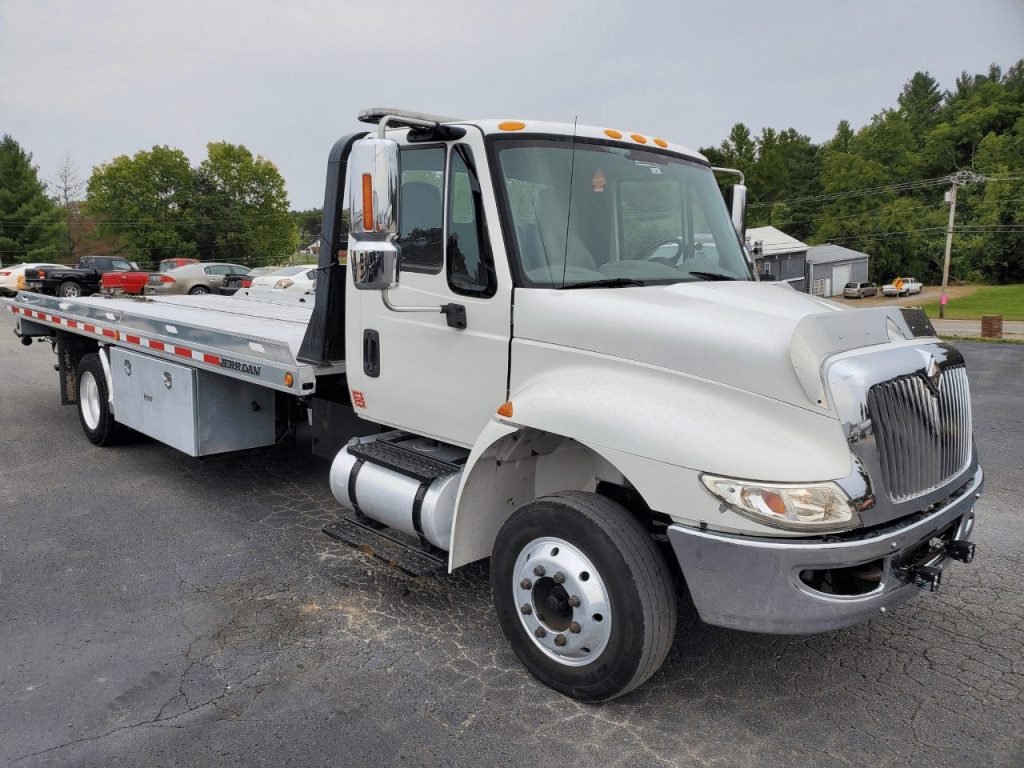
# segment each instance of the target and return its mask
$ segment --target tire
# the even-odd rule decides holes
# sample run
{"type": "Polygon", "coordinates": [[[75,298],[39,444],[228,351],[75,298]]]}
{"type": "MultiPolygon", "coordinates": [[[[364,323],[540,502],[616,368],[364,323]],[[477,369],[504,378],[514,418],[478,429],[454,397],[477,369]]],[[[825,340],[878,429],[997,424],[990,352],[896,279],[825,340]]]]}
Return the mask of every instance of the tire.
{"type": "Polygon", "coordinates": [[[77,370],[78,412],[82,428],[89,441],[98,446],[106,446],[115,442],[121,431],[120,426],[114,419],[113,413],[109,405],[106,379],[98,353],[90,353],[81,358],[77,370]]]}
{"type": "Polygon", "coordinates": [[[524,505],[507,520],[496,538],[491,559],[491,588],[499,624],[520,661],[540,681],[562,693],[585,702],[600,702],[622,695],[642,684],[661,666],[671,647],[677,618],[676,594],[669,567],[651,536],[625,508],[597,494],[572,491],[553,494],[524,505]]]}
{"type": "Polygon", "coordinates": [[[210,294],[210,290],[206,287],[201,285],[196,285],[188,291],[189,295],[203,295],[210,294]]]}
{"type": "Polygon", "coordinates": [[[76,282],[72,280],[66,280],[60,284],[57,292],[60,297],[69,298],[77,298],[83,295],[82,287],[76,282]]]}

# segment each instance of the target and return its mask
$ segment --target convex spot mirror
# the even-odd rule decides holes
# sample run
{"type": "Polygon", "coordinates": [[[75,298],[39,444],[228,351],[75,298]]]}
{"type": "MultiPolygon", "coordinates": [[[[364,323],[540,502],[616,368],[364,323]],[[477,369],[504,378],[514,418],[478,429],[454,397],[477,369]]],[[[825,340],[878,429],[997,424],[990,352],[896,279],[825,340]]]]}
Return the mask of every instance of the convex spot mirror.
{"type": "Polygon", "coordinates": [[[398,250],[391,242],[379,242],[377,243],[359,243],[350,247],[348,258],[355,288],[362,290],[387,290],[398,286],[398,250]]]}

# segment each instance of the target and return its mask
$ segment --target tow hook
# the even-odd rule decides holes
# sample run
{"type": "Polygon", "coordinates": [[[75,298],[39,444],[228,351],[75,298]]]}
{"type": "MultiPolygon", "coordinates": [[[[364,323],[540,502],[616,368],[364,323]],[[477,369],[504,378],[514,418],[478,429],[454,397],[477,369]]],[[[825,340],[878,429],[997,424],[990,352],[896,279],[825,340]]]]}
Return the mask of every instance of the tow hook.
{"type": "Polygon", "coordinates": [[[963,540],[952,540],[946,544],[945,550],[948,557],[955,560],[965,563],[970,563],[974,559],[975,553],[975,543],[963,540]]]}
{"type": "Polygon", "coordinates": [[[918,565],[920,566],[907,566],[896,569],[896,575],[907,580],[909,582],[920,588],[930,592],[937,592],[941,584],[942,574],[942,568],[935,566],[918,565]]]}

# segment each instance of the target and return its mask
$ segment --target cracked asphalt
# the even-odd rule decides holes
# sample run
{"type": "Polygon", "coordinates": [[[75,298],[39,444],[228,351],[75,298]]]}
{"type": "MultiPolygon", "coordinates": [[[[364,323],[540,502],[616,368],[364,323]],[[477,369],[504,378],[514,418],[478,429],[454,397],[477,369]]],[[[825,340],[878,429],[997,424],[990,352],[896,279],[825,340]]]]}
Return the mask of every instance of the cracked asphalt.
{"type": "Polygon", "coordinates": [[[1024,476],[1024,347],[961,343],[972,374],[977,436],[988,475],[987,491],[978,508],[978,558],[971,566],[953,564],[940,593],[920,597],[869,624],[823,635],[797,638],[747,634],[706,626],[684,607],[673,649],[663,669],[638,691],[608,704],[589,707],[564,698],[534,681],[516,661],[493,619],[485,565],[472,566],[449,576],[412,578],[320,533],[340,512],[327,487],[327,464],[298,449],[196,461],[144,438],[110,449],[93,448],[83,437],[74,408],[61,408],[49,345],[21,348],[3,322],[0,345],[0,764],[22,767],[152,765],[534,766],[553,763],[582,766],[1024,766],[1024,535],[1018,498],[1024,476]]]}

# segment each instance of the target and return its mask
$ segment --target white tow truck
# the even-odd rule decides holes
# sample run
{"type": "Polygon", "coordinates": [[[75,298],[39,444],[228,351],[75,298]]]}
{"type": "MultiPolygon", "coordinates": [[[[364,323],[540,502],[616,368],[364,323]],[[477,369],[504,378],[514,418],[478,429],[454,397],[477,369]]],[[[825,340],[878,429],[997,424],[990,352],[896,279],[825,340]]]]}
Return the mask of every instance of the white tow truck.
{"type": "Polygon", "coordinates": [[[657,137],[606,128],[517,120],[463,120],[378,108],[359,115],[376,129],[343,137],[330,152],[315,302],[311,297],[224,297],[60,298],[22,292],[7,302],[22,341],[50,340],[57,352],[62,402],[77,404],[85,436],[98,446],[110,442],[124,424],[194,456],[272,445],[309,420],[315,452],[332,460],[330,485],[353,525],[445,557],[449,570],[489,557],[494,604],[501,628],[526,668],[551,687],[585,701],[603,701],[633,689],[659,669],[674,638],[679,590],[687,590],[704,622],[768,634],[834,630],[881,615],[921,590],[936,590],[949,560],[971,561],[974,507],[984,481],[972,438],[970,399],[963,359],[917,310],[883,307],[853,310],[759,281],[743,242],[743,180],[722,192],[705,157],[657,137]]]}

